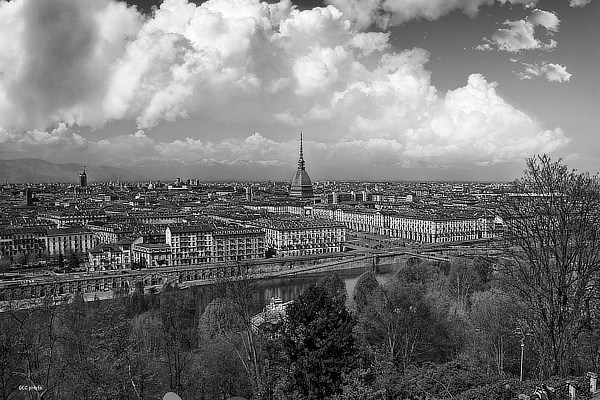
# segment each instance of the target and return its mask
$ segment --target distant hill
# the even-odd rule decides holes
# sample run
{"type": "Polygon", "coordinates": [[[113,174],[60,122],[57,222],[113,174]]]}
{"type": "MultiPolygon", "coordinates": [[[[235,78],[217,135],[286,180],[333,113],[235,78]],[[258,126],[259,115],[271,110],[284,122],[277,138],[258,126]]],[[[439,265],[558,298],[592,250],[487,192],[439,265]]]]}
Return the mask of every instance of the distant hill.
{"type": "MultiPolygon", "coordinates": [[[[39,159],[23,158],[22,159],[4,160],[0,160],[0,181],[7,181],[13,183],[30,183],[78,182],[79,174],[83,169],[83,165],[74,163],[64,164],[56,164],[39,159]]],[[[88,177],[88,182],[100,182],[121,180],[122,181],[132,181],[145,180],[145,177],[137,173],[132,172],[126,169],[106,166],[86,166],[86,173],[88,177]]]]}
{"type": "Polygon", "coordinates": [[[205,181],[230,181],[291,180],[296,170],[296,166],[283,163],[279,161],[254,161],[241,159],[233,160],[225,160],[203,159],[186,161],[176,160],[153,159],[138,161],[128,166],[128,169],[153,179],[159,179],[165,181],[173,181],[177,176],[185,180],[189,178],[199,179],[205,181]]]}

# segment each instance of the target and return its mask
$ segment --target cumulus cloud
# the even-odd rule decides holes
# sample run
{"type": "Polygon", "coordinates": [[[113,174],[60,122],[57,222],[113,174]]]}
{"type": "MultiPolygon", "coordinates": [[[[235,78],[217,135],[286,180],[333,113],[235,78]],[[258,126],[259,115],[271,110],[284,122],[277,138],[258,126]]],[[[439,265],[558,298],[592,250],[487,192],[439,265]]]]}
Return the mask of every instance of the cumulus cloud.
{"type": "Polygon", "coordinates": [[[135,36],[141,25],[141,14],[124,4],[105,0],[87,1],[58,0],[54,1],[17,1],[0,3],[0,24],[3,28],[0,32],[0,127],[26,129],[34,127],[40,129],[60,123],[93,125],[104,123],[101,108],[102,96],[106,89],[106,77],[110,72],[112,64],[120,57],[128,41],[135,36]]]}
{"type": "Polygon", "coordinates": [[[22,134],[10,134],[5,131],[0,131],[0,143],[13,147],[14,150],[36,149],[41,147],[46,148],[50,147],[55,149],[67,148],[73,150],[83,150],[88,148],[89,141],[77,133],[70,130],[65,123],[60,123],[58,127],[49,132],[37,130],[29,130],[22,134]]]}
{"type": "Polygon", "coordinates": [[[552,36],[559,28],[560,21],[554,13],[536,9],[525,19],[510,21],[505,21],[503,25],[507,27],[499,29],[491,35],[491,39],[483,38],[484,43],[476,47],[477,50],[491,50],[494,45],[499,51],[515,52],[519,52],[523,50],[532,50],[539,49],[547,51],[551,51],[555,49],[557,45],[556,41],[551,39],[546,44],[535,38],[535,26],[541,26],[545,28],[547,35],[552,36]]]}
{"type": "MultiPolygon", "coordinates": [[[[333,5],[344,13],[345,17],[352,21],[358,29],[365,29],[374,24],[382,28],[399,25],[412,20],[424,19],[432,21],[447,15],[452,11],[459,10],[472,18],[476,16],[482,6],[494,4],[495,0],[328,0],[329,4],[333,5]]],[[[537,3],[537,0],[498,0],[502,4],[518,4],[529,7],[537,3]]]]}
{"type": "Polygon", "coordinates": [[[591,3],[592,0],[570,0],[568,4],[572,7],[583,7],[590,3],[591,3]]]}
{"type": "Polygon", "coordinates": [[[493,43],[488,39],[484,37],[483,39],[484,41],[485,42],[474,47],[474,50],[485,51],[491,51],[494,49],[491,43],[493,43]]]}
{"type": "Polygon", "coordinates": [[[543,26],[549,32],[557,32],[559,28],[560,21],[554,13],[542,10],[536,9],[535,8],[527,19],[533,26],[543,26]]]}
{"type": "MultiPolygon", "coordinates": [[[[550,130],[506,102],[495,91],[496,84],[477,74],[469,76],[465,86],[442,94],[431,84],[431,72],[426,68],[430,53],[420,48],[392,51],[387,33],[362,32],[334,5],[300,11],[287,0],[273,4],[252,0],[210,0],[198,6],[183,0],[167,0],[150,16],[144,17],[134,9],[110,0],[60,0],[42,3],[34,0],[17,0],[0,3],[0,24],[14,28],[0,31],[0,139],[3,149],[44,153],[45,149],[60,145],[64,158],[75,153],[89,159],[158,158],[234,160],[249,159],[258,162],[294,163],[298,141],[277,131],[296,132],[302,127],[307,132],[306,153],[323,168],[336,166],[405,165],[407,160],[433,165],[471,163],[482,164],[516,160],[536,152],[548,152],[568,144],[569,138],[558,128],[550,130]],[[138,131],[108,134],[101,129],[83,136],[77,129],[86,126],[97,128],[114,120],[136,121],[138,131]],[[184,132],[158,132],[156,125],[185,118],[193,119],[195,128],[184,132]],[[271,134],[247,132],[251,125],[268,126],[271,134]],[[52,21],[36,21],[44,15],[53,15],[52,21]],[[211,139],[204,137],[211,130],[211,139]]],[[[393,24],[412,18],[437,18],[457,8],[473,16],[485,1],[408,1],[402,17],[398,3],[392,0],[373,2],[393,24]]],[[[559,24],[549,15],[536,13],[535,23],[555,32],[559,24]]]]}
{"type": "Polygon", "coordinates": [[[543,77],[552,82],[568,82],[572,75],[568,73],[565,67],[559,64],[542,62],[541,64],[535,64],[523,63],[525,70],[517,74],[520,79],[532,79],[538,77],[543,77]]]}

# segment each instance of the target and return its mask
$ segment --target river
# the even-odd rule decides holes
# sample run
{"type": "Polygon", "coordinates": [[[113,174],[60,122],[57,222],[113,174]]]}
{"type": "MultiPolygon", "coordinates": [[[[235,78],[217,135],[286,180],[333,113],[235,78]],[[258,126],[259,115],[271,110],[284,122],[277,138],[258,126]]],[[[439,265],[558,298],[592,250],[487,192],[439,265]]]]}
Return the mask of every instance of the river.
{"type": "MultiPolygon", "coordinates": [[[[292,300],[300,294],[304,290],[326,275],[334,274],[331,272],[326,273],[306,275],[287,278],[276,278],[260,281],[261,288],[259,298],[260,302],[268,303],[272,297],[276,297],[280,298],[285,302],[292,300]]],[[[348,297],[347,306],[351,301],[356,283],[359,277],[365,270],[361,268],[359,269],[346,270],[335,272],[341,277],[345,284],[348,297]]],[[[391,278],[394,272],[390,269],[383,271],[377,275],[377,280],[381,283],[385,282],[391,278]]]]}

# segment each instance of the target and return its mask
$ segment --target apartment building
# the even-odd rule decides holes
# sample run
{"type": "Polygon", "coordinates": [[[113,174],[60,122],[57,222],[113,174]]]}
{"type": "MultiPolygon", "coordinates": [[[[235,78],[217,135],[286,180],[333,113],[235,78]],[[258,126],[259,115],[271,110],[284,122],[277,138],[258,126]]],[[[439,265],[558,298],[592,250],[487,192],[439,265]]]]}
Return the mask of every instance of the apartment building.
{"type": "Polygon", "coordinates": [[[117,269],[128,269],[131,265],[131,241],[125,240],[118,243],[104,243],[96,246],[88,251],[88,271],[99,271],[117,269]]]}
{"type": "Polygon", "coordinates": [[[132,253],[132,264],[135,264],[143,268],[164,267],[173,266],[172,259],[172,249],[168,244],[162,243],[134,243],[132,245],[131,255],[132,253]]]}
{"type": "Polygon", "coordinates": [[[85,227],[93,233],[94,240],[94,244],[97,245],[105,243],[116,243],[123,239],[133,236],[133,229],[124,224],[113,224],[101,221],[91,221],[85,227]]]}
{"type": "Polygon", "coordinates": [[[92,221],[107,221],[107,216],[104,211],[92,209],[90,210],[71,210],[49,211],[40,213],[38,217],[39,220],[47,221],[53,223],[58,228],[62,228],[69,225],[85,225],[92,221]]]}
{"type": "Polygon", "coordinates": [[[44,237],[46,234],[46,228],[40,227],[9,227],[0,230],[0,258],[12,262],[16,262],[20,258],[29,256],[33,254],[38,257],[46,253],[46,245],[44,237]]]}
{"type": "Polygon", "coordinates": [[[278,257],[298,256],[307,255],[340,252],[344,250],[344,243],[346,240],[346,227],[342,224],[338,222],[320,219],[310,219],[288,218],[284,219],[264,218],[251,222],[252,225],[263,229],[266,233],[265,240],[265,245],[272,255],[278,257]]]}
{"type": "Polygon", "coordinates": [[[188,225],[184,226],[170,226],[166,228],[165,235],[166,243],[171,249],[172,255],[171,260],[173,266],[192,265],[211,262],[213,254],[213,227],[208,225],[188,225]]]}
{"type": "Polygon", "coordinates": [[[446,218],[408,217],[399,215],[390,217],[390,236],[418,242],[429,243],[436,243],[471,240],[484,238],[485,225],[481,219],[464,217],[465,218],[446,218]]]}
{"type": "Polygon", "coordinates": [[[257,228],[218,228],[212,233],[213,239],[213,243],[212,262],[229,262],[265,258],[265,232],[257,228]]]}
{"type": "Polygon", "coordinates": [[[48,229],[44,238],[47,254],[53,256],[60,254],[66,254],[70,252],[73,252],[80,255],[87,254],[90,249],[93,248],[93,233],[85,228],[60,228],[58,229],[48,229]]]}

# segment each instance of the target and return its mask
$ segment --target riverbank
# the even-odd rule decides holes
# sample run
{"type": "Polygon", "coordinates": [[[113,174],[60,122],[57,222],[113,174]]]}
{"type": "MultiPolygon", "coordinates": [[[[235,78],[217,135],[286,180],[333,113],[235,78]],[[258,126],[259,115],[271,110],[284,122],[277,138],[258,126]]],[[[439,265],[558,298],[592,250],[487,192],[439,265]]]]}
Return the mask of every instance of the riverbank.
{"type": "Polygon", "coordinates": [[[69,302],[76,292],[81,292],[86,301],[114,299],[116,292],[131,291],[141,282],[147,292],[151,290],[158,292],[168,283],[184,288],[199,286],[213,285],[231,277],[240,276],[250,276],[258,280],[320,275],[335,273],[351,276],[367,271],[384,272],[397,268],[408,255],[400,252],[382,254],[366,254],[362,253],[329,255],[320,259],[310,258],[267,260],[247,266],[248,273],[241,273],[239,265],[235,267],[226,265],[179,267],[132,271],[112,271],[108,273],[98,273],[91,276],[83,276],[74,273],[72,277],[61,276],[59,280],[53,279],[46,281],[39,280],[13,281],[9,287],[13,292],[2,297],[12,299],[0,302],[0,312],[8,309],[38,307],[47,295],[53,295],[57,302],[62,303],[69,302]]]}

